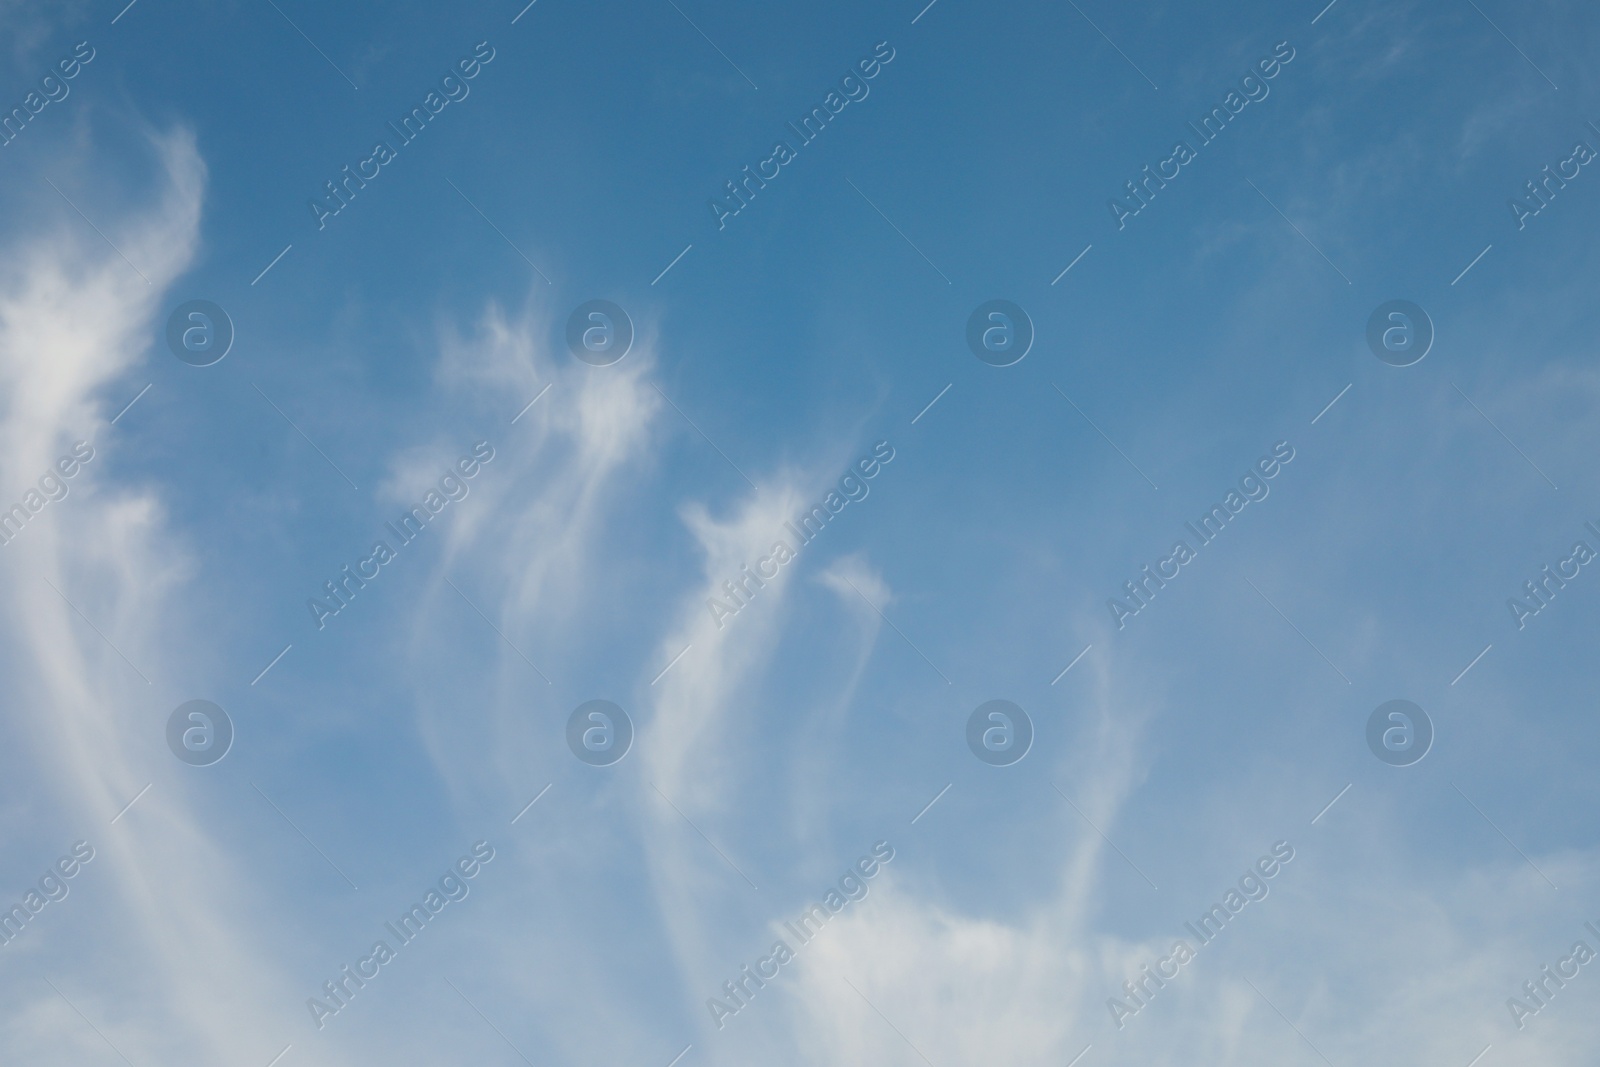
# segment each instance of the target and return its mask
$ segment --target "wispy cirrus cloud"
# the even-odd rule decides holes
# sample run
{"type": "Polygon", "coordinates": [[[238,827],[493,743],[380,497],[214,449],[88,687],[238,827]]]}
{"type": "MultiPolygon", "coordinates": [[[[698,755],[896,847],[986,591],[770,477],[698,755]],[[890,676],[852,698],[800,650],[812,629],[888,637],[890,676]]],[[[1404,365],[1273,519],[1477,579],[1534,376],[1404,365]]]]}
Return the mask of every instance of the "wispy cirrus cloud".
{"type": "Polygon", "coordinates": [[[187,1062],[201,1048],[214,1058],[255,1057],[277,1038],[263,1006],[270,1002],[271,955],[234,908],[256,896],[192,781],[160,759],[165,712],[208,681],[214,669],[196,613],[195,560],[168,518],[168,488],[116,478],[118,440],[109,418],[132,396],[128,373],[149,355],[168,286],[189,267],[199,247],[206,169],[190,132],[178,129],[149,137],[146,202],[101,222],[104,240],[63,203],[11,236],[0,274],[0,474],[8,493],[26,486],[77,438],[93,441],[97,456],[75,476],[70,495],[38,517],[4,550],[7,689],[17,702],[5,729],[20,746],[7,761],[32,766],[50,815],[34,826],[12,828],[8,852],[60,851],[65,828],[90,841],[98,857],[77,879],[76,894],[97,899],[95,908],[68,897],[72,923],[32,930],[9,948],[7,1046],[22,1060],[58,1058],[65,1039],[85,1061],[105,1053],[104,1042],[137,1059],[187,1062]],[[125,818],[109,820],[148,784],[152,789],[125,818]],[[105,1039],[83,1029],[77,1011],[94,1020],[105,1039]],[[214,1003],[228,1010],[194,1012],[187,1005],[214,1003]]]}

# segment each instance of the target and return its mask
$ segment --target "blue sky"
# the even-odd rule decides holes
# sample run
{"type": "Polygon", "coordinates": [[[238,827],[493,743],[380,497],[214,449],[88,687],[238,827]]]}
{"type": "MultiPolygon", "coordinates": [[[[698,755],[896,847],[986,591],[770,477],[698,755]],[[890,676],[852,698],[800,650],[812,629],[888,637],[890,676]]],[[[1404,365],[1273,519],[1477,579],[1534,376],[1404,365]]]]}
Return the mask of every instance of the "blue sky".
{"type": "Polygon", "coordinates": [[[170,1064],[934,1064],[1587,1064],[1600,1034],[1594,965],[1534,1000],[1523,986],[1599,939],[1593,644],[1599,579],[1586,564],[1520,627],[1506,601],[1599,535],[1593,243],[1600,103],[1588,64],[1600,26],[1579,3],[1370,5],[819,4],[750,9],[673,1],[469,5],[102,2],[0,6],[3,109],[24,109],[0,155],[0,506],[26,515],[1,551],[1,905],[25,910],[0,956],[2,1046],[19,1062],[170,1064]],[[894,459],[720,629],[707,605],[876,448],[894,459]],[[1276,448],[1294,457],[1122,628],[1107,605],[1276,448]],[[1295,857],[1142,1007],[1124,991],[1280,841],[1295,857]],[[1037,332],[1026,358],[1002,369],[967,350],[967,317],[994,298],[1019,304],[1037,332]],[[1389,767],[1366,746],[1367,717],[1394,698],[1422,706],[1436,734],[1421,762],[1389,767]],[[593,299],[625,308],[636,336],[622,361],[593,367],[567,350],[567,317],[593,299]],[[1023,760],[989,767],[966,748],[968,716],[996,698],[1022,706],[1035,731],[1023,760]],[[1436,333],[1425,359],[1396,368],[1367,347],[1368,317],[1392,299],[1421,305],[1436,333]],[[221,362],[195,368],[167,348],[168,317],[194,299],[224,308],[236,337],[221,362]],[[595,698],[621,705],[636,733],[620,762],[589,766],[567,746],[568,716],[595,698]],[[192,699],[223,707],[235,736],[220,762],[192,767],[168,748],[168,718],[192,699]],[[811,943],[785,930],[880,841],[894,851],[811,943]],[[394,554],[321,629],[306,602],[383,539],[394,554]],[[709,202],[782,139],[795,156],[721,228],[709,202]],[[387,530],[477,448],[481,464],[409,545],[387,530]],[[1183,139],[1196,154],[1121,227],[1109,203],[1183,139]],[[396,151],[332,218],[309,206],[383,139],[396,151]],[[453,870],[463,888],[409,945],[386,930],[453,870]],[[741,1007],[723,989],[783,938],[795,954],[741,1007]],[[324,990],[383,939],[397,950],[342,1006],[324,990]],[[1236,90],[1256,95],[1208,145],[1189,128],[1236,90]],[[837,91],[856,95],[809,144],[787,128],[837,91]],[[47,504],[26,501],[80,440],[95,450],[47,504]],[[434,92],[454,96],[407,145],[389,128],[434,92]],[[1568,176],[1521,225],[1510,203],[1548,168],[1568,176]],[[68,892],[34,911],[25,899],[50,869],[68,892]],[[68,879],[54,865],[81,841],[94,852],[68,879]]]}

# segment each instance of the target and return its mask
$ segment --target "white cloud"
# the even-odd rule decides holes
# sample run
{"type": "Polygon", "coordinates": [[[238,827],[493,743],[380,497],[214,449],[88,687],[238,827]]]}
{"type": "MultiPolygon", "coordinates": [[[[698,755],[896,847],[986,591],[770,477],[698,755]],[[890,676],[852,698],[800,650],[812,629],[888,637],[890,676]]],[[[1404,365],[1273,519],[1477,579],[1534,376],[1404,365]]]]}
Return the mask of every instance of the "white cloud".
{"type": "MultiPolygon", "coordinates": [[[[9,724],[14,739],[24,744],[50,827],[75,826],[98,852],[69,895],[3,951],[18,967],[6,1003],[7,1050],[21,1062],[59,1057],[64,1034],[103,1055],[103,1047],[51,989],[22,976],[50,975],[123,1053],[149,1063],[253,1059],[277,1037],[262,1011],[271,964],[238,917],[249,913],[254,894],[230,861],[229,849],[160,740],[166,712],[208,680],[211,661],[194,618],[190,555],[169,528],[159,491],[116,482],[111,476],[120,442],[107,417],[134,395],[127,374],[151,349],[166,288],[195,256],[206,171],[190,132],[180,130],[151,138],[156,167],[150,204],[100,222],[108,237],[150,280],[141,276],[64,204],[0,255],[0,474],[8,495],[26,487],[78,438],[94,439],[97,456],[73,478],[71,494],[34,519],[3,549],[7,691],[28,713],[9,724]],[[153,786],[134,811],[113,826],[108,820],[149,782],[153,786]],[[95,632],[46,580],[94,622],[95,632]],[[148,686],[120,654],[152,680],[148,686]]],[[[11,850],[37,856],[41,869],[72,843],[19,829],[11,850]]]]}

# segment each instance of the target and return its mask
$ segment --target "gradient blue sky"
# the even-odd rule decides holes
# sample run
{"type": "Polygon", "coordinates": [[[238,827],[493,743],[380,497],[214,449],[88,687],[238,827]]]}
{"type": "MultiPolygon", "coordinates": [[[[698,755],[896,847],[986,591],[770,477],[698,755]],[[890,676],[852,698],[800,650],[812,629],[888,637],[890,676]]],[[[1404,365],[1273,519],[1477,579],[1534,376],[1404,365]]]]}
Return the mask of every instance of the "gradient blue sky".
{"type": "Polygon", "coordinates": [[[695,0],[468,4],[0,3],[0,109],[15,107],[82,40],[95,57],[0,153],[0,506],[11,507],[79,439],[96,458],[1,551],[0,902],[8,907],[79,839],[97,855],[0,955],[0,1060],[81,1065],[630,1064],[1059,1064],[1517,1064],[1589,1064],[1600,1036],[1600,975],[1587,966],[1519,1030],[1505,1003],[1600,922],[1593,567],[1519,630],[1505,602],[1600,522],[1595,228],[1600,178],[1586,165],[1520,230],[1507,201],[1581,142],[1600,150],[1596,15],[1576,1],[1182,5],[905,3],[720,6],[695,0]],[[305,603],[480,440],[496,455],[424,534],[319,632],[305,603]],[[896,456],[780,577],[718,631],[705,602],[881,440],[896,456]],[[305,1004],[480,840],[496,850],[470,889],[320,1030],[305,1004]],[[1296,857],[1201,955],[1120,1030],[1106,1005],[1278,840],[1296,857]],[[719,1029],[706,1004],[878,840],[896,856],[793,963],[719,1029]],[[1281,440],[1295,459],[1120,632],[1105,604],[1281,440]],[[307,204],[483,41],[493,62],[323,230],[307,204]],[[722,230],[707,203],[883,41],[895,58],[722,230]],[[1120,231],[1107,204],[1285,40],[1295,58],[1120,231]],[[638,336],[623,362],[597,369],[566,351],[566,317],[591,298],[624,306],[638,336]],[[1020,364],[995,369],[966,350],[967,316],[994,297],[1022,305],[1038,336],[1020,364]],[[1422,705],[1438,735],[1420,764],[1386,767],[1365,746],[1368,714],[1395,697],[1422,705]],[[192,698],[220,703],[238,732],[223,762],[190,768],[166,748],[167,716],[192,698]],[[624,706],[638,733],[621,763],[587,767],[566,746],[567,715],[595,697],[624,706]],[[196,369],[167,351],[167,315],[192,298],[221,304],[237,331],[225,360],[196,369]],[[1037,733],[1025,760],[995,769],[966,749],[968,714],[996,697],[1024,707],[1037,733]],[[1421,304],[1438,332],[1425,360],[1396,369],[1367,349],[1367,317],[1392,298],[1421,304]]]}

